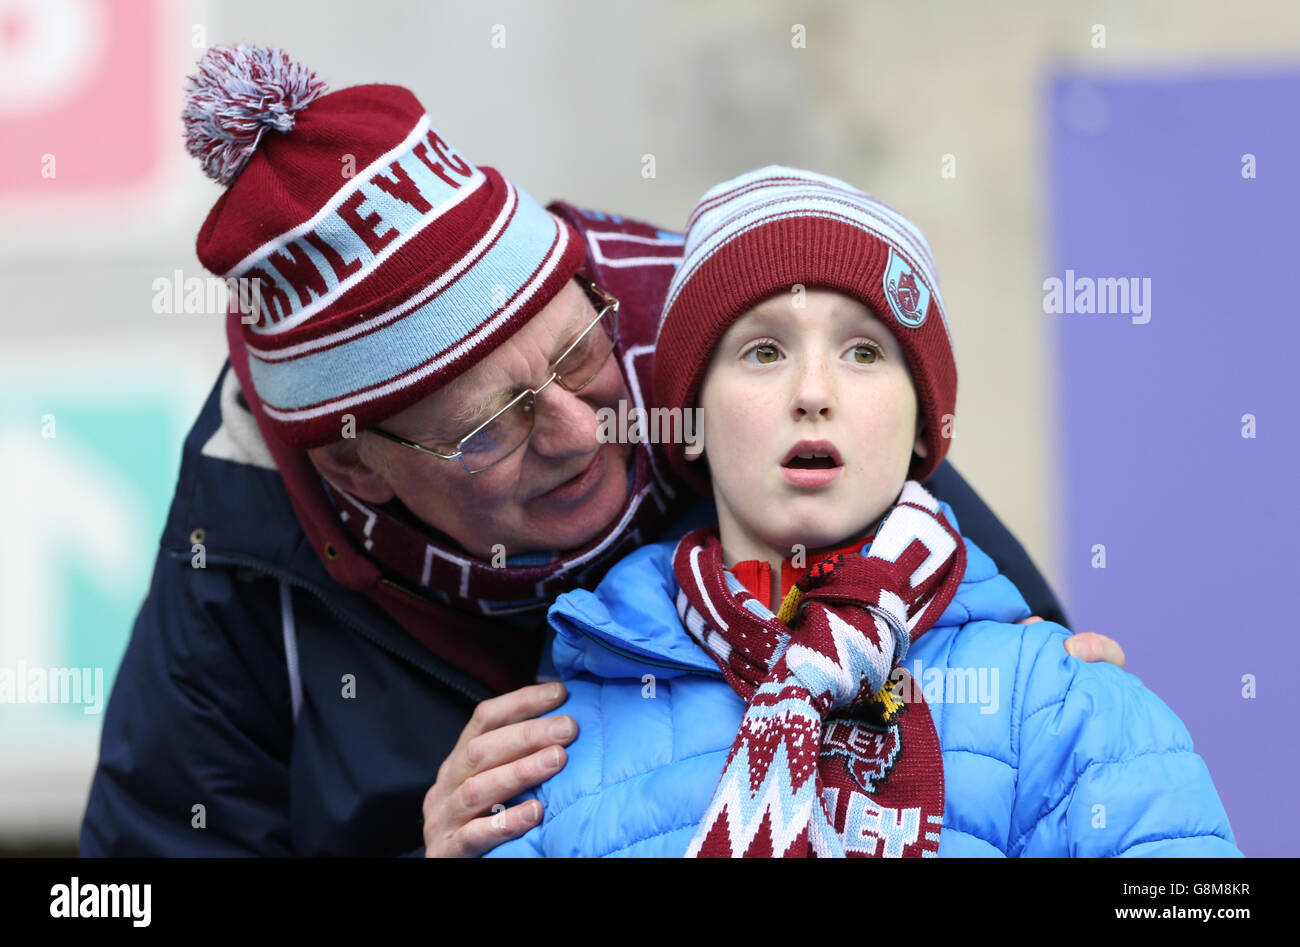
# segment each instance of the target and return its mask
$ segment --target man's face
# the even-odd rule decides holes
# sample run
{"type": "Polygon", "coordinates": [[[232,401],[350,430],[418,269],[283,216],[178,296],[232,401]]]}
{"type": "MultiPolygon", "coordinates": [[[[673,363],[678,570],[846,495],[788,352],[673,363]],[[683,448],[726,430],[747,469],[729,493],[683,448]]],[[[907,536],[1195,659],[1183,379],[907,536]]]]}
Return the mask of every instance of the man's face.
{"type": "MultiPolygon", "coordinates": [[[[536,397],[534,429],[528,442],[496,465],[470,476],[459,461],[444,460],[367,433],[356,444],[360,466],[350,473],[351,483],[340,484],[372,502],[381,503],[396,495],[413,513],[478,557],[490,560],[498,543],[508,556],[541,550],[574,549],[591,540],[616,517],[628,494],[627,470],[632,445],[599,442],[596,411],[630,398],[615,355],[610,357],[585,389],[573,394],[554,381],[536,397]]],[[[523,327],[476,366],[439,391],[381,424],[385,430],[414,442],[448,450],[524,388],[536,388],[549,376],[553,362],[596,316],[596,310],[579,284],[571,280],[558,295],[523,327]]]]}
{"type": "Polygon", "coordinates": [[[926,451],[917,431],[917,403],[905,356],[897,341],[865,304],[830,290],[808,290],[801,309],[794,293],[781,293],[756,306],[732,325],[713,352],[699,395],[704,427],[704,454],[708,459],[727,564],[754,558],[790,557],[796,543],[812,550],[841,545],[871,527],[896,500],[906,478],[913,450],[926,451]],[[830,455],[802,459],[797,454],[830,455]]]}

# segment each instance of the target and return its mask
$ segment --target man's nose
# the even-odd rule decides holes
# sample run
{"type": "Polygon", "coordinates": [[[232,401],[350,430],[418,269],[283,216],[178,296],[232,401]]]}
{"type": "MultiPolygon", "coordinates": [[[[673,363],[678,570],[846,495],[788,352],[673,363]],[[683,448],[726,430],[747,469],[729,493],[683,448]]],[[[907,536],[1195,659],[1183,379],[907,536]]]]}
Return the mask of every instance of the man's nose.
{"type": "Polygon", "coordinates": [[[791,401],[791,412],[795,420],[817,417],[830,419],[835,402],[834,384],[824,358],[818,356],[799,359],[795,369],[794,386],[791,401]]]}
{"type": "Polygon", "coordinates": [[[599,420],[593,407],[579,395],[568,391],[555,380],[538,394],[534,407],[535,415],[530,448],[541,456],[557,458],[590,454],[599,447],[598,438],[599,420]]]}

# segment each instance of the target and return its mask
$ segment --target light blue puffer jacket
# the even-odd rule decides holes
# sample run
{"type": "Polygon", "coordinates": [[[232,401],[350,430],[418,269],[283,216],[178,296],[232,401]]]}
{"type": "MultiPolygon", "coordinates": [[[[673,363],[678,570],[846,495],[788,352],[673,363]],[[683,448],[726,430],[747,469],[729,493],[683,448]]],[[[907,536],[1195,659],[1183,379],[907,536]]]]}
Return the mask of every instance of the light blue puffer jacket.
{"type": "MultiPolygon", "coordinates": [[[[957,594],[938,622],[911,647],[904,664],[921,685],[939,734],[944,766],[945,806],[939,856],[1240,856],[1222,803],[1183,723],[1140,679],[1112,665],[1079,661],[1063,650],[1067,630],[1054,623],[1013,624],[1030,614],[1022,596],[986,555],[967,539],[967,571],[957,594]]],[[[557,712],[572,715],[580,728],[563,769],[543,786],[511,802],[537,797],[545,807],[542,825],[491,852],[491,856],[682,856],[714,792],[744,708],[709,656],[688,637],[673,606],[678,588],[670,567],[674,541],[640,548],[613,568],[593,593],[580,590],[561,595],[548,614],[556,633],[552,655],[570,694],[557,712]]]]}

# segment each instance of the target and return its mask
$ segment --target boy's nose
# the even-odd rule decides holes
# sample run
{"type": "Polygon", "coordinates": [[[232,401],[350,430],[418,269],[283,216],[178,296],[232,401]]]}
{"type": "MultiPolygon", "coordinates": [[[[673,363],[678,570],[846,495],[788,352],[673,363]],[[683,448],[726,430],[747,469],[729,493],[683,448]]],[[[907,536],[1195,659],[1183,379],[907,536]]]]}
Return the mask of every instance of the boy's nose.
{"type": "Polygon", "coordinates": [[[827,367],[822,359],[807,359],[799,367],[792,399],[792,413],[795,420],[813,417],[830,418],[834,402],[834,392],[829,378],[827,367]]]}

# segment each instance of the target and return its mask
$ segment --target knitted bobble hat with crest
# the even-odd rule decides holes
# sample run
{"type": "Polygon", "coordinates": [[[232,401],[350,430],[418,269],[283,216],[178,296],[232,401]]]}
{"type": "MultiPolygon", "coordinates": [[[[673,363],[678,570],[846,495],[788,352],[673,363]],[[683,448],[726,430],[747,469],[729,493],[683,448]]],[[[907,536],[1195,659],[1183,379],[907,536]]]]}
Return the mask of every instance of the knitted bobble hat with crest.
{"type": "Polygon", "coordinates": [[[226,190],[209,213],[197,239],[198,258],[214,275],[247,281],[242,330],[254,387],[275,432],[285,442],[302,450],[340,441],[348,421],[359,431],[411,406],[474,366],[542,309],[578,271],[584,251],[575,231],[490,167],[475,167],[438,134],[412,92],[393,85],[361,85],[326,94],[325,82],[275,48],[242,46],[210,48],[189,81],[183,118],[188,149],[226,190]]]}
{"type": "MultiPolygon", "coordinates": [[[[726,181],[705,193],[688,220],[683,260],[670,285],[657,338],[654,365],[654,398],[657,408],[689,410],[695,406],[704,374],[718,341],[740,316],[768,297],[798,285],[835,290],[864,303],[888,327],[904,351],[916,393],[928,457],[913,456],[908,477],[921,482],[937,468],[950,446],[958,380],[951,338],[931,250],[919,229],[902,215],[846,182],[803,170],[771,166],[726,181]]],[[[704,494],[711,489],[703,464],[687,462],[682,443],[663,446],[673,469],[704,494]]]]}

